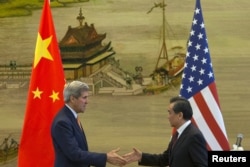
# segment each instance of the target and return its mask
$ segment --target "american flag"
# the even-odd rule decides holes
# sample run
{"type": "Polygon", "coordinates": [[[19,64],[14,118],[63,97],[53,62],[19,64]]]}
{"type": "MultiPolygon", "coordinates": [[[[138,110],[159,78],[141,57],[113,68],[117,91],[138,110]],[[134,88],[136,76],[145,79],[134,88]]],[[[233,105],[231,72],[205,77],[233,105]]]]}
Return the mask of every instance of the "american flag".
{"type": "Polygon", "coordinates": [[[213,69],[209,51],[208,42],[205,29],[205,25],[203,19],[202,11],[200,3],[200,0],[196,0],[196,4],[189,40],[187,44],[186,62],[185,63],[182,79],[182,83],[180,89],[180,95],[188,99],[192,106],[193,110],[193,121],[202,132],[207,142],[208,150],[230,150],[229,144],[226,131],[224,124],[223,118],[221,113],[219,101],[215,82],[213,69]]]}

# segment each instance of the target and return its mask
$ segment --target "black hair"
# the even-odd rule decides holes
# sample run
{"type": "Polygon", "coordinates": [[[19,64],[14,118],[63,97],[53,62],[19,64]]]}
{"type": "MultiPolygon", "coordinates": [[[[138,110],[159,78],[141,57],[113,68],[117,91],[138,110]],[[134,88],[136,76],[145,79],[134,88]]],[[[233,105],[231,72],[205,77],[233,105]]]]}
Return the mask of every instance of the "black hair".
{"type": "Polygon", "coordinates": [[[185,120],[189,120],[191,119],[193,115],[193,111],[190,103],[186,98],[179,96],[175,96],[177,97],[173,97],[170,99],[170,103],[174,103],[173,107],[173,111],[176,113],[182,112],[183,113],[183,117],[185,120]]]}

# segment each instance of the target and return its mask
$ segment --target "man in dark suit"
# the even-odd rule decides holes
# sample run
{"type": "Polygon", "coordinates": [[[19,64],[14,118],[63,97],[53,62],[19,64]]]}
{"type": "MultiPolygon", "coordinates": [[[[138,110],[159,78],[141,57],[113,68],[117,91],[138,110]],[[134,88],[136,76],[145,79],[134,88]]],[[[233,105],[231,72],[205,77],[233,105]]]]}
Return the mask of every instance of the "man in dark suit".
{"type": "Polygon", "coordinates": [[[88,146],[85,134],[83,129],[80,123],[77,118],[79,113],[83,113],[86,107],[88,98],[88,92],[89,88],[87,84],[79,81],[74,81],[65,86],[64,91],[64,97],[65,105],[58,113],[55,117],[52,124],[51,133],[55,154],[55,158],[54,167],[87,167],[92,166],[101,167],[105,167],[107,162],[114,165],[122,166],[126,163],[125,159],[117,154],[120,149],[113,150],[107,153],[103,153],[91,152],[88,150],[88,146]]]}
{"type": "Polygon", "coordinates": [[[162,167],[166,166],[173,167],[208,167],[208,158],[206,146],[206,142],[203,135],[198,128],[191,123],[191,120],[193,113],[191,106],[188,100],[184,98],[177,96],[179,97],[174,97],[170,99],[170,104],[168,110],[169,115],[168,118],[170,123],[176,130],[168,146],[167,150],[160,154],[156,154],[144,153],[137,149],[133,147],[133,152],[127,154],[123,156],[129,163],[133,162],[138,161],[139,165],[148,166],[158,166],[162,167]]]}

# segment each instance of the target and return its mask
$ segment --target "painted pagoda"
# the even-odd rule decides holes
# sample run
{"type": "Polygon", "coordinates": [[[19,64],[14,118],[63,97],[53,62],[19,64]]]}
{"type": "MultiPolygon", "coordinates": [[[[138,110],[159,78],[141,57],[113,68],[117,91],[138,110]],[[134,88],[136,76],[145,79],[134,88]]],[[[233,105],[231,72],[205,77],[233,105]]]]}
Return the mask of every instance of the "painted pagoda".
{"type": "Polygon", "coordinates": [[[102,42],[106,37],[106,33],[102,34],[98,34],[94,26],[94,24],[90,24],[90,25],[86,22],[84,22],[85,18],[82,13],[81,8],[77,19],[79,22],[79,26],[72,28],[70,25],[65,35],[59,43],[59,47],[61,52],[61,56],[65,73],[67,79],[77,79],[83,77],[87,77],[89,76],[107,64],[107,59],[116,53],[111,49],[111,41],[106,44],[102,44],[102,42]]]}

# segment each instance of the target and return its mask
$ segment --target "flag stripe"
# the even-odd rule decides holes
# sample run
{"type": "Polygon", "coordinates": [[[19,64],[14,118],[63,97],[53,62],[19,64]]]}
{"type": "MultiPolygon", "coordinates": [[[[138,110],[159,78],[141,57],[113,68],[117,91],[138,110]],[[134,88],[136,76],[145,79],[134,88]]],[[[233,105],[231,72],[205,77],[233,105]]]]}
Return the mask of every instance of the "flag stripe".
{"type": "MultiPolygon", "coordinates": [[[[220,144],[223,150],[227,150],[228,148],[228,141],[225,128],[223,119],[220,108],[217,102],[216,103],[216,99],[213,95],[211,89],[211,87],[215,86],[215,83],[211,83],[208,87],[201,91],[202,95],[202,96],[204,99],[205,104],[210,104],[206,106],[208,107],[207,113],[209,116],[207,121],[207,116],[205,112],[205,119],[209,124],[211,127],[209,128],[213,131],[215,138],[216,136],[217,140],[220,144]],[[204,98],[205,97],[207,98],[204,98]],[[209,115],[210,114],[212,115],[209,115]]],[[[215,149],[216,148],[212,149],[215,150],[215,149]]]]}
{"type": "Polygon", "coordinates": [[[201,91],[201,92],[203,96],[203,97],[207,97],[205,98],[204,99],[206,104],[210,104],[212,105],[208,105],[209,109],[209,112],[207,113],[211,114],[211,119],[215,119],[212,121],[215,121],[216,125],[219,125],[215,128],[218,128],[222,130],[221,134],[226,134],[226,132],[225,130],[223,118],[221,113],[220,108],[216,100],[216,98],[213,94],[211,90],[213,89],[211,89],[214,85],[215,87],[215,83],[210,84],[207,88],[206,88],[201,91]]]}
{"type": "Polygon", "coordinates": [[[199,93],[194,96],[194,98],[198,105],[197,106],[199,111],[200,111],[203,118],[206,123],[209,124],[209,129],[210,127],[211,131],[222,148],[225,148],[225,141],[227,141],[227,139],[225,136],[225,131],[224,126],[223,119],[220,113],[220,109],[215,100],[213,95],[210,90],[210,87],[207,87],[204,89],[199,93]]]}
{"type": "MultiPolygon", "coordinates": [[[[194,118],[196,116],[194,115],[192,119],[192,123],[200,129],[201,129],[197,124],[194,118]]],[[[207,142],[207,150],[211,150],[211,148],[209,144],[207,142]]],[[[195,103],[191,101],[193,101],[193,99],[192,97],[190,101],[189,99],[191,105],[195,103]]],[[[206,138],[204,134],[203,134],[205,138],[206,138]]],[[[192,108],[193,108],[193,107],[192,106],[192,108]]]]}
{"type": "Polygon", "coordinates": [[[211,92],[212,93],[217,105],[218,105],[219,109],[220,107],[221,109],[218,96],[215,82],[214,82],[209,85],[211,92]]]}
{"type": "Polygon", "coordinates": [[[190,102],[192,107],[195,112],[194,111],[193,119],[197,126],[202,132],[207,142],[208,147],[212,149],[212,151],[214,147],[215,148],[220,150],[222,149],[217,140],[213,134],[209,126],[205,120],[204,120],[203,116],[200,111],[199,107],[195,99],[193,97],[189,99],[190,102]]]}

